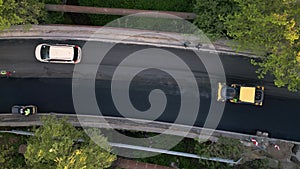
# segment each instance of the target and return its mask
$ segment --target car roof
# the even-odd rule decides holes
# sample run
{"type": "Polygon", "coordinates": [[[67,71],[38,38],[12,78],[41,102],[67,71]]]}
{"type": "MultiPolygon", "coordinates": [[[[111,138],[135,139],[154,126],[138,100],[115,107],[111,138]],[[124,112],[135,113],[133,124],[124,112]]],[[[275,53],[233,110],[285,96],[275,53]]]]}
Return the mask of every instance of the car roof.
{"type": "Polygon", "coordinates": [[[50,58],[50,59],[65,60],[73,60],[74,56],[74,50],[72,46],[50,46],[49,54],[50,58]]]}
{"type": "Polygon", "coordinates": [[[254,87],[241,87],[240,89],[240,93],[239,100],[243,102],[255,103],[255,92],[256,88],[254,87]]]}

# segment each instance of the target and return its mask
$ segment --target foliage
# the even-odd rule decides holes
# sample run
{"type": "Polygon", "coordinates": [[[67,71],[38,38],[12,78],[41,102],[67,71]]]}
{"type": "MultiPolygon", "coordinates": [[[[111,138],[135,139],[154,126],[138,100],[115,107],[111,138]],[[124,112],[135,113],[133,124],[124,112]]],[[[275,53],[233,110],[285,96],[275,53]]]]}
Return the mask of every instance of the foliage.
{"type": "Polygon", "coordinates": [[[19,154],[18,155],[18,150],[11,145],[4,144],[6,145],[0,145],[0,168],[3,169],[8,169],[12,168],[17,169],[25,168],[25,161],[23,156],[19,154]]]}
{"type": "MultiPolygon", "coordinates": [[[[42,23],[49,24],[73,24],[70,18],[63,12],[57,12],[51,11],[47,11],[45,16],[43,20],[42,19],[42,23]]],[[[44,3],[47,4],[64,4],[64,1],[62,0],[44,0],[44,3]]]]}
{"type": "Polygon", "coordinates": [[[108,1],[102,0],[79,0],[79,4],[85,6],[103,7],[112,8],[120,8],[131,9],[152,10],[170,11],[185,12],[192,12],[193,10],[193,6],[194,0],[163,0],[165,1],[157,0],[142,0],[138,1],[134,0],[112,0],[108,1]]]}
{"type": "MultiPolygon", "coordinates": [[[[106,8],[121,8],[132,9],[151,10],[169,11],[188,12],[192,12],[193,10],[193,6],[194,0],[163,0],[165,1],[157,0],[143,0],[139,1],[131,0],[114,0],[108,1],[100,0],[102,1],[90,0],[79,0],[79,4],[83,6],[108,7],[106,8]]],[[[150,29],[144,25],[151,25],[150,31],[160,23],[160,22],[164,22],[166,20],[161,20],[157,18],[156,17],[157,20],[146,18],[142,17],[144,18],[133,18],[133,19],[126,27],[130,28],[134,27],[135,28],[150,29]]],[[[87,16],[91,17],[90,18],[91,24],[96,25],[104,25],[121,17],[122,16],[110,15],[94,15],[92,14],[87,16]]]]}
{"type": "Polygon", "coordinates": [[[239,140],[222,137],[220,137],[217,142],[213,143],[209,142],[201,143],[195,145],[195,150],[198,155],[208,157],[216,157],[230,159],[236,160],[240,158],[242,154],[244,149],[242,145],[239,141],[239,140]]]}
{"type": "Polygon", "coordinates": [[[102,147],[96,145],[91,138],[86,135],[83,131],[79,131],[70,124],[66,122],[66,119],[57,119],[53,116],[42,119],[43,125],[35,131],[35,136],[30,138],[28,141],[28,145],[25,157],[27,165],[33,168],[64,168],[66,165],[69,168],[108,168],[115,159],[115,156],[109,153],[110,149],[105,138],[101,135],[99,135],[100,130],[94,129],[90,129],[91,137],[96,138],[96,140],[101,140],[102,144],[106,145],[106,149],[100,148],[102,147]],[[77,143],[79,139],[83,139],[86,141],[82,143],[77,143]]]}
{"type": "Polygon", "coordinates": [[[44,3],[47,4],[63,4],[64,2],[64,0],[44,0],[44,3]]]}
{"type": "Polygon", "coordinates": [[[65,15],[63,13],[59,12],[54,12],[48,11],[46,16],[45,17],[45,23],[56,24],[61,24],[63,23],[65,19],[65,15]]]}
{"type": "Polygon", "coordinates": [[[266,169],[270,167],[267,166],[268,160],[266,159],[259,159],[257,160],[249,161],[237,166],[236,168],[239,169],[266,169]]]}
{"type": "Polygon", "coordinates": [[[18,148],[20,144],[24,143],[23,137],[22,136],[18,137],[8,134],[1,134],[0,147],[0,168],[5,169],[13,168],[16,169],[25,168],[25,161],[24,157],[20,154],[18,152],[18,148]]]}
{"type": "Polygon", "coordinates": [[[37,24],[39,20],[43,18],[45,16],[44,7],[44,3],[41,2],[37,0],[24,0],[20,1],[14,0],[0,0],[0,30],[6,29],[10,27],[12,25],[17,25],[22,24],[20,25],[33,24],[37,24]]]}
{"type": "Polygon", "coordinates": [[[88,14],[88,16],[90,19],[91,25],[98,26],[103,26],[109,23],[110,22],[115,20],[121,17],[122,16],[112,15],[108,15],[92,14],[88,14]]]}
{"type": "Polygon", "coordinates": [[[10,163],[12,163],[10,162],[14,159],[10,158],[14,155],[12,154],[13,152],[13,147],[6,144],[5,145],[1,145],[0,148],[1,151],[0,156],[0,164],[3,165],[10,163]]]}
{"type": "Polygon", "coordinates": [[[259,74],[258,78],[264,78],[264,77],[269,71],[273,74],[275,78],[274,82],[276,86],[281,87],[288,85],[287,86],[290,91],[295,91],[300,89],[299,64],[300,63],[296,61],[295,55],[297,55],[297,51],[293,51],[292,49],[284,48],[279,52],[281,53],[273,53],[269,55],[265,58],[263,58],[261,62],[258,62],[252,61],[253,64],[259,66],[257,73],[259,74]]]}
{"type": "Polygon", "coordinates": [[[62,12],[58,12],[48,11],[42,23],[49,24],[74,24],[71,18],[67,14],[62,12]]]}
{"type": "Polygon", "coordinates": [[[16,14],[22,18],[22,23],[20,24],[38,24],[39,19],[43,18],[45,14],[44,7],[44,3],[39,1],[40,0],[20,0],[22,1],[17,1],[18,5],[18,7],[16,11],[15,10],[16,14]]]}
{"type": "Polygon", "coordinates": [[[4,0],[6,1],[0,0],[0,30],[2,30],[8,28],[12,25],[18,24],[22,22],[22,18],[21,20],[20,16],[16,15],[14,11],[17,7],[17,3],[13,0],[4,0]]]}
{"type": "Polygon", "coordinates": [[[239,49],[244,49],[253,51],[260,55],[267,55],[258,62],[252,61],[253,64],[259,66],[257,73],[259,78],[263,78],[267,73],[271,73],[275,77],[274,84],[279,87],[287,86],[290,91],[296,91],[300,89],[300,42],[299,38],[300,34],[300,1],[294,0],[207,0],[196,0],[195,11],[198,15],[194,22],[202,30],[212,39],[217,39],[221,37],[227,37],[232,38],[238,42],[236,47],[239,49]]]}
{"type": "Polygon", "coordinates": [[[300,62],[296,62],[300,55],[300,46],[299,35],[300,27],[299,25],[300,21],[299,17],[300,11],[300,2],[296,0],[267,0],[269,1],[261,0],[235,0],[241,10],[229,15],[225,18],[225,24],[229,35],[239,42],[241,48],[246,47],[258,53],[266,53],[266,57],[260,62],[253,61],[254,64],[259,66],[260,68],[257,72],[262,79],[268,72],[275,76],[275,80],[274,82],[278,87],[287,86],[290,91],[295,91],[300,89],[300,79],[299,75],[300,71],[300,62]]]}
{"type": "Polygon", "coordinates": [[[299,38],[298,32],[298,28],[296,28],[295,21],[293,17],[289,16],[294,4],[291,0],[284,1],[280,0],[268,0],[270,1],[258,0],[253,1],[251,0],[235,0],[238,4],[241,9],[240,11],[230,15],[226,18],[225,25],[227,26],[228,34],[238,40],[244,44],[250,45],[253,49],[258,50],[264,50],[268,52],[275,48],[280,49],[281,46],[289,45],[299,38]]]}
{"type": "Polygon", "coordinates": [[[178,167],[182,169],[198,169],[199,167],[198,165],[197,167],[198,161],[195,159],[194,159],[183,157],[178,157],[171,155],[163,154],[162,154],[155,156],[146,158],[138,159],[139,161],[149,163],[156,164],[164,166],[171,166],[169,165],[173,162],[177,163],[178,167]]]}
{"type": "MultiPolygon", "coordinates": [[[[138,159],[139,161],[144,162],[161,165],[164,166],[170,166],[172,162],[173,163],[177,163],[176,164],[179,168],[186,169],[197,169],[199,168],[198,164],[198,160],[190,158],[183,157],[171,155],[164,154],[160,154],[155,156],[146,158],[138,159]]],[[[184,138],[183,140],[179,142],[176,146],[171,149],[170,151],[176,151],[181,152],[194,153],[194,149],[193,148],[196,143],[196,141],[192,139],[184,138]]],[[[159,141],[153,139],[151,143],[145,144],[154,148],[161,148],[163,144],[169,144],[173,137],[176,140],[181,137],[177,136],[165,135],[159,135],[166,138],[161,138],[161,140],[159,141]]],[[[157,134],[151,133],[143,133],[143,136],[151,137],[156,135],[157,134]]],[[[140,137],[138,133],[134,132],[133,134],[136,136],[140,137]]],[[[146,152],[140,152],[138,153],[144,155],[142,154],[146,152]]],[[[146,153],[149,155],[149,152],[146,153]]]]}
{"type": "Polygon", "coordinates": [[[226,28],[224,24],[224,19],[222,18],[226,18],[229,15],[239,11],[239,9],[236,2],[232,0],[196,0],[196,3],[194,7],[194,11],[197,15],[197,17],[194,21],[194,22],[206,35],[212,39],[215,39],[227,36],[226,32],[226,28]]]}
{"type": "MultiPolygon", "coordinates": [[[[214,143],[210,142],[200,143],[195,145],[195,150],[198,155],[210,158],[211,157],[215,157],[227,159],[236,160],[240,159],[244,150],[244,149],[243,145],[239,142],[239,140],[221,137],[220,137],[217,142],[214,143]]],[[[200,160],[200,162],[203,166],[213,168],[227,168],[230,167],[226,164],[204,160],[200,160]]]]}

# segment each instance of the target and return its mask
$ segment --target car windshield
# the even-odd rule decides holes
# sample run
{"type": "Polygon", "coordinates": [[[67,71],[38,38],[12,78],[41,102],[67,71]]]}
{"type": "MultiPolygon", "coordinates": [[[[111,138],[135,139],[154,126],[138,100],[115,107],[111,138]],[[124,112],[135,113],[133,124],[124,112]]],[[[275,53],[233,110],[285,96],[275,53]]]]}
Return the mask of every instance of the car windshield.
{"type": "Polygon", "coordinates": [[[76,47],[74,47],[74,56],[73,61],[76,62],[78,58],[78,48],[76,47]]]}
{"type": "Polygon", "coordinates": [[[49,59],[49,51],[50,47],[46,45],[43,45],[41,48],[41,59],[45,60],[48,59],[49,59]]]}
{"type": "Polygon", "coordinates": [[[222,90],[222,96],[228,99],[231,99],[235,97],[236,93],[235,89],[227,87],[224,87],[222,90]]]}

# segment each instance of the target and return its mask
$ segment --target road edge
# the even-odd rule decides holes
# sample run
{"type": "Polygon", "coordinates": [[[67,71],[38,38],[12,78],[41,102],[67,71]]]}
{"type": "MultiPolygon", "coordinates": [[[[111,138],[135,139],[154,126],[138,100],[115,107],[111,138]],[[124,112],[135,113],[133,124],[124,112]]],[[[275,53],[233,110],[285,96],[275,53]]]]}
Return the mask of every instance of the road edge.
{"type": "Polygon", "coordinates": [[[100,26],[92,26],[70,25],[60,25],[32,25],[30,29],[25,30],[23,26],[12,26],[11,28],[4,30],[0,32],[0,39],[44,39],[67,40],[80,40],[95,41],[113,43],[135,44],[138,45],[148,45],[160,47],[166,47],[184,49],[206,51],[204,52],[219,53],[233,55],[238,55],[245,56],[253,58],[257,58],[259,57],[250,52],[242,51],[237,51],[229,46],[230,41],[221,40],[217,41],[212,44],[204,43],[199,43],[199,38],[193,35],[189,34],[183,34],[168,32],[162,32],[146,30],[135,29],[125,28],[105,27],[105,30],[100,28],[104,28],[100,26]],[[162,34],[167,36],[170,38],[163,38],[160,36],[156,36],[153,34],[162,34]],[[188,46],[184,46],[185,42],[187,42],[188,46]],[[151,36],[147,35],[147,34],[151,33],[151,36]],[[196,46],[200,44],[200,48],[196,46]],[[101,29],[101,32],[97,31],[101,29]],[[138,36],[136,35],[138,32],[138,36]]]}

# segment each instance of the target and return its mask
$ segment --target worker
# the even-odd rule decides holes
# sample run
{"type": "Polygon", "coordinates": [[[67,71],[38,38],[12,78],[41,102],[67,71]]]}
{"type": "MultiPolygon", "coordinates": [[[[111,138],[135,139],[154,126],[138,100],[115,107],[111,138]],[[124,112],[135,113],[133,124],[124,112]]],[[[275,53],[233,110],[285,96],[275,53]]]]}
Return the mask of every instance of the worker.
{"type": "Polygon", "coordinates": [[[5,76],[7,73],[7,71],[3,70],[2,71],[1,69],[0,74],[5,76]]]}
{"type": "Polygon", "coordinates": [[[4,70],[1,70],[0,73],[2,76],[6,76],[7,78],[11,76],[12,74],[12,72],[4,70]]]}
{"type": "Polygon", "coordinates": [[[12,74],[12,72],[8,71],[6,71],[6,77],[10,77],[12,74]]]}
{"type": "Polygon", "coordinates": [[[25,111],[25,116],[26,116],[30,115],[31,111],[30,112],[30,108],[25,108],[24,113],[25,111]]]}

